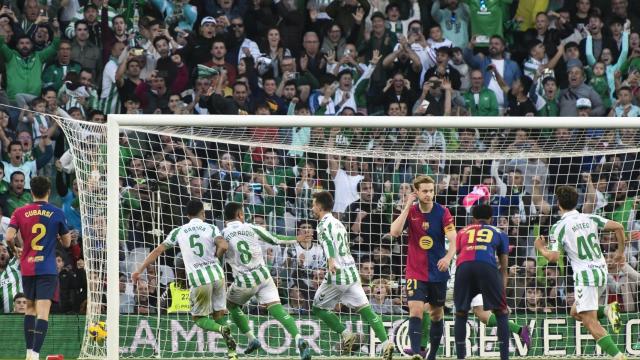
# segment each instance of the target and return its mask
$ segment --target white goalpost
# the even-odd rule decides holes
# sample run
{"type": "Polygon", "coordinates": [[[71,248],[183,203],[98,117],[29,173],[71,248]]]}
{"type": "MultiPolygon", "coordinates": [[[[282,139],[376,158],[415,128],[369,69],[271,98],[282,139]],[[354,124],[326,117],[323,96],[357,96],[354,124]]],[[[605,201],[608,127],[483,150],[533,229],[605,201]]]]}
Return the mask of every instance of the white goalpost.
{"type": "MultiPolygon", "coordinates": [[[[218,337],[197,329],[186,312],[169,310],[170,287],[182,282],[178,250],[158,260],[146,277],[144,289],[121,281],[149,250],[165,239],[169,229],[182,224],[182,206],[188,198],[201,198],[210,221],[222,228],[222,208],[227,201],[242,201],[251,222],[262,222],[270,232],[299,236],[299,244],[290,248],[267,247],[263,249],[283,301],[314,349],[314,357],[339,357],[338,338],[308,312],[314,288],[324,275],[322,254],[313,235],[305,233],[305,223],[316,228],[306,206],[311,194],[321,189],[333,191],[343,222],[350,232],[350,244],[364,284],[401,356],[408,347],[404,291],[405,240],[386,234],[415,174],[428,174],[436,180],[438,201],[451,208],[458,230],[466,225],[470,203],[487,200],[497,209],[496,226],[503,226],[513,240],[510,256],[510,283],[507,294],[515,323],[532,326],[534,341],[529,349],[513,333],[511,355],[537,358],[553,356],[604,357],[584,329],[565,312],[572,299],[572,278],[567,259],[557,264],[542,263],[531,248],[534,237],[546,233],[558,214],[553,201],[553,186],[565,184],[579,187],[581,210],[623,220],[628,238],[640,233],[640,215],[636,212],[640,179],[640,123],[636,118],[460,117],[410,117],[328,116],[132,115],[112,114],[105,125],[65,119],[59,120],[71,147],[79,188],[88,283],[87,326],[105,320],[107,336],[104,345],[85,335],[81,358],[194,358],[224,356],[226,350],[218,337]],[[338,198],[347,193],[353,198],[338,198]]],[[[622,331],[614,336],[619,348],[632,356],[640,356],[638,286],[638,240],[632,240],[625,267],[610,269],[612,285],[602,302],[620,301],[624,306],[622,331]]],[[[245,307],[256,335],[267,345],[257,357],[296,358],[290,337],[254,302],[245,307]]],[[[497,358],[495,329],[470,319],[467,355],[497,358]]],[[[361,336],[355,358],[377,357],[381,346],[355,313],[339,308],[340,319],[361,336]]],[[[449,315],[441,351],[443,357],[455,357],[452,323],[449,315]]],[[[600,239],[605,255],[611,247],[607,233],[600,239]]],[[[241,349],[247,339],[234,328],[241,349]]]]}

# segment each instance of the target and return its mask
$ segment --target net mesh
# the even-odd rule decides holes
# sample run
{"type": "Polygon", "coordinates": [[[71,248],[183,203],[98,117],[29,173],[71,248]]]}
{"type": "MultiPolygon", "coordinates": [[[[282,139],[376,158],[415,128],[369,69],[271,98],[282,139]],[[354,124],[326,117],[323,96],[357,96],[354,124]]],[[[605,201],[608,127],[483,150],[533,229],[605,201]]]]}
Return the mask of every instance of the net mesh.
{"type": "MultiPolygon", "coordinates": [[[[640,233],[640,218],[636,212],[639,166],[637,159],[640,140],[637,130],[501,129],[308,128],[120,127],[120,198],[117,204],[108,203],[106,195],[106,126],[67,120],[62,125],[71,146],[80,193],[85,257],[89,284],[88,325],[105,319],[106,297],[106,206],[120,207],[120,357],[190,358],[224,354],[226,349],[220,336],[199,330],[172,289],[187,289],[185,271],[178,249],[169,250],[148,268],[139,284],[131,284],[130,275],[150,252],[175,228],[185,223],[184,206],[191,197],[204,201],[208,221],[223,229],[222,209],[228,201],[243,202],[247,221],[276,234],[298,236],[298,244],[288,247],[265,245],[262,250],[284,306],[296,319],[301,332],[310,342],[314,355],[340,356],[339,337],[309,313],[315,292],[326,274],[326,259],[314,231],[316,222],[311,211],[311,196],[315,191],[330,190],[337,201],[333,210],[346,226],[363,286],[375,312],[382,314],[387,329],[399,352],[408,348],[405,270],[406,236],[392,238],[389,226],[405,205],[414,176],[422,173],[436,179],[436,201],[450,208],[458,230],[471,222],[470,205],[485,198],[494,207],[495,225],[510,235],[509,272],[507,299],[515,324],[531,326],[534,335],[531,348],[526,348],[517,334],[512,335],[511,348],[516,356],[595,356],[601,353],[584,328],[577,327],[567,312],[575,300],[572,273],[566,258],[550,265],[534,251],[533,242],[538,235],[548,235],[549,229],[560,217],[552,194],[557,185],[574,185],[580,193],[579,207],[583,212],[596,213],[622,223],[630,240],[625,266],[609,268],[608,286],[601,303],[620,302],[624,327],[614,338],[620,348],[638,356],[638,287],[637,240],[640,233]]],[[[244,309],[263,348],[257,356],[297,356],[292,339],[253,297],[244,309]]],[[[334,309],[346,326],[359,334],[356,357],[373,357],[380,352],[380,344],[358,314],[342,305],[334,309]]],[[[468,355],[497,356],[495,329],[476,320],[469,323],[468,355]]],[[[449,312],[441,354],[454,355],[453,322],[449,312]]],[[[104,346],[86,335],[81,356],[98,357],[104,354],[104,346]]],[[[602,234],[600,241],[605,258],[616,248],[612,234],[602,234]]],[[[242,351],[248,339],[232,326],[242,351]]],[[[226,268],[227,283],[233,280],[230,268],[226,268]]],[[[447,309],[453,305],[449,296],[447,309]]]]}

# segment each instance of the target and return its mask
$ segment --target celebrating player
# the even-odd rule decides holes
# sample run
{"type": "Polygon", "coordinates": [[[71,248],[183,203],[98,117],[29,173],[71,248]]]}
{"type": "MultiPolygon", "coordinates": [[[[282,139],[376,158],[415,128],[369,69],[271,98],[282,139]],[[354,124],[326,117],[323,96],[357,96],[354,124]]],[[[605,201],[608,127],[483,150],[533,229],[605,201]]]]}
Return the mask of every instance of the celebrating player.
{"type": "Polygon", "coordinates": [[[254,334],[249,325],[249,321],[240,308],[255,295],[260,304],[266,307],[270,315],[280,322],[283,326],[295,339],[302,360],[311,360],[311,354],[308,342],[301,337],[294,320],[282,306],[276,285],[264,261],[262,250],[261,241],[271,244],[284,244],[293,245],[297,243],[296,237],[275,236],[269,233],[262,228],[244,222],[244,213],[242,203],[230,202],[225,206],[224,213],[227,222],[223,235],[229,245],[229,250],[225,256],[233,271],[234,281],[230,287],[228,293],[229,311],[232,319],[238,327],[249,339],[249,344],[244,354],[249,354],[260,348],[261,344],[254,334]]]}
{"type": "Polygon", "coordinates": [[[224,272],[218,260],[227,250],[228,245],[215,225],[204,222],[205,214],[203,203],[198,200],[190,200],[186,206],[186,213],[189,219],[188,223],[172,230],[164,242],[157,246],[145,259],[138,269],[132,273],[132,282],[137,283],[140,278],[140,274],[166,250],[178,245],[184,262],[190,288],[191,314],[196,325],[205,330],[216,332],[222,335],[228,347],[228,357],[232,360],[237,359],[236,344],[232,337],[229,327],[224,325],[223,318],[226,307],[225,282],[224,272]],[[213,315],[213,320],[208,316],[213,315]]]}
{"type": "Polygon", "coordinates": [[[607,316],[616,334],[622,328],[616,302],[606,306],[598,306],[598,299],[605,289],[608,274],[606,262],[601,250],[599,240],[599,229],[614,232],[618,243],[617,249],[614,255],[614,261],[621,263],[625,260],[625,238],[624,227],[618,222],[609,220],[597,215],[582,214],[576,210],[578,199],[577,189],[567,186],[559,186],[555,193],[562,218],[552,226],[549,235],[550,240],[548,249],[543,236],[538,237],[535,242],[536,249],[551,262],[556,262],[560,255],[560,245],[570,260],[573,271],[576,299],[571,309],[571,315],[583,324],[592,335],[600,347],[609,355],[618,360],[627,358],[618,348],[611,337],[601,325],[599,319],[607,316]]]}
{"type": "Polygon", "coordinates": [[[509,337],[508,310],[505,293],[507,274],[509,243],[508,236],[496,228],[490,225],[493,214],[492,206],[485,204],[481,204],[473,207],[472,212],[474,223],[464,228],[458,232],[456,242],[457,255],[454,291],[454,300],[456,312],[455,323],[455,340],[458,359],[464,359],[466,355],[466,333],[467,317],[472,301],[478,294],[482,294],[483,307],[494,312],[497,325],[501,360],[507,360],[509,356],[509,337]],[[500,271],[496,263],[496,254],[499,258],[500,264],[500,271]]]}
{"type": "Polygon", "coordinates": [[[58,301],[58,276],[55,252],[59,235],[62,245],[66,248],[70,246],[71,239],[64,215],[62,210],[48,203],[51,185],[48,177],[36,176],[31,179],[30,185],[34,202],[15,210],[12,216],[6,235],[7,243],[15,255],[22,251],[20,261],[23,289],[27,299],[27,307],[24,320],[24,331],[27,353],[26,360],[38,360],[40,351],[48,330],[48,318],[52,300],[58,301]],[[17,248],[14,239],[19,230],[24,245],[21,250],[17,248]]]}
{"type": "Polygon", "coordinates": [[[413,182],[414,192],[410,195],[402,212],[392,223],[390,231],[391,235],[396,237],[401,236],[404,228],[408,230],[408,246],[406,271],[408,303],[410,315],[409,324],[409,334],[413,359],[421,360],[420,352],[422,333],[423,312],[425,303],[430,303],[430,316],[431,324],[429,340],[430,348],[427,360],[434,360],[438,350],[444,330],[444,306],[449,275],[448,269],[455,253],[455,238],[456,234],[454,220],[447,208],[434,202],[435,192],[435,182],[430,176],[417,176],[413,182]],[[445,250],[445,235],[449,241],[449,250],[445,250]],[[418,204],[413,204],[417,197],[418,204]]]}
{"type": "Polygon", "coordinates": [[[15,254],[11,255],[4,243],[0,243],[0,314],[9,314],[15,311],[13,304],[14,296],[22,291],[22,284],[20,272],[20,262],[18,256],[15,254]]]}
{"type": "Polygon", "coordinates": [[[330,327],[328,328],[342,335],[342,347],[343,355],[348,355],[351,351],[357,336],[349,332],[332,311],[339,302],[356,310],[371,327],[383,346],[383,360],[392,360],[394,344],[388,340],[387,333],[379,316],[372,310],[367,297],[362,287],[357,267],[354,259],[350,253],[348,234],[343,224],[331,214],[334,204],[333,196],[327,191],[313,193],[312,212],[319,221],[317,228],[317,233],[323,247],[327,261],[328,272],[322,283],[315,293],[312,312],[330,327]]]}

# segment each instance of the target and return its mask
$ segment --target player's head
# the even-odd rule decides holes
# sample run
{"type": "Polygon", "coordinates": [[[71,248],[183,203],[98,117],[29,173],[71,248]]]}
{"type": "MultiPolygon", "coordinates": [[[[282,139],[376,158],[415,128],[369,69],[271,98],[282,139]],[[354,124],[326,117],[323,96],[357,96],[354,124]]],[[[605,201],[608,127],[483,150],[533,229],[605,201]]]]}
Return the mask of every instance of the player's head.
{"type": "Polygon", "coordinates": [[[186,213],[189,218],[199,218],[204,219],[205,217],[204,206],[203,204],[200,200],[192,199],[187,202],[186,207],[186,213]]]}
{"type": "Polygon", "coordinates": [[[420,175],[415,178],[413,182],[413,186],[417,194],[420,203],[432,203],[435,196],[435,183],[434,179],[429,176],[424,175],[420,175]]]}
{"type": "Polygon", "coordinates": [[[225,221],[232,221],[237,220],[244,221],[244,210],[242,204],[237,202],[230,202],[225,206],[224,211],[224,215],[225,221]]]}
{"type": "Polygon", "coordinates": [[[51,185],[50,181],[48,177],[40,176],[36,176],[31,179],[30,184],[32,196],[33,196],[34,200],[39,199],[47,200],[49,196],[50,192],[51,185]]]}
{"type": "Polygon", "coordinates": [[[319,219],[327,213],[332,211],[334,205],[334,201],[333,197],[330,192],[326,191],[320,191],[322,192],[317,192],[313,194],[313,202],[312,211],[315,217],[319,219]]]}
{"type": "Polygon", "coordinates": [[[491,221],[493,214],[493,209],[491,205],[487,204],[477,204],[479,205],[475,205],[472,209],[472,215],[474,220],[479,221],[491,222],[491,221]]]}
{"type": "Polygon", "coordinates": [[[557,187],[555,193],[558,204],[561,210],[565,211],[569,211],[573,210],[577,207],[578,199],[578,192],[574,187],[562,185],[557,187]]]}

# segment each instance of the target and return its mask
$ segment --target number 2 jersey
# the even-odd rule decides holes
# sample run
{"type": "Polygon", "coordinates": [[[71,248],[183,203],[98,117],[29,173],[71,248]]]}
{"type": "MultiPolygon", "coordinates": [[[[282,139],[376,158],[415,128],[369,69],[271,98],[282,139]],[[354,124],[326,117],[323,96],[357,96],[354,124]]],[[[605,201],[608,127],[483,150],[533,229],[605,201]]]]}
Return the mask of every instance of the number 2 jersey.
{"type": "Polygon", "coordinates": [[[163,245],[168,249],[178,245],[185,265],[185,269],[190,286],[193,288],[220,281],[224,281],[224,274],[221,266],[216,254],[217,248],[215,244],[215,239],[221,236],[219,229],[214,225],[205,222],[199,219],[193,218],[186,224],[172,230],[164,242],[163,245]]]}
{"type": "Polygon", "coordinates": [[[602,286],[606,285],[608,272],[606,262],[600,247],[599,236],[599,229],[604,228],[608,220],[598,215],[586,214],[585,215],[575,210],[563,214],[561,219],[555,224],[551,228],[549,236],[549,250],[554,251],[560,251],[560,247],[562,246],[571,263],[575,285],[586,286],[602,286]]]}
{"type": "Polygon", "coordinates": [[[20,267],[22,276],[52,275],[57,275],[56,258],[56,251],[58,235],[62,236],[69,232],[64,214],[62,210],[46,202],[36,202],[16,209],[12,215],[9,226],[19,231],[23,242],[23,250],[20,262],[20,267]]]}
{"type": "Polygon", "coordinates": [[[449,230],[455,230],[454,220],[450,212],[446,207],[434,202],[430,213],[424,213],[420,210],[419,204],[415,204],[411,207],[404,226],[408,234],[408,243],[406,273],[406,279],[414,279],[426,282],[445,282],[449,279],[449,275],[448,271],[441,272],[437,267],[437,262],[447,254],[445,233],[449,230]]]}
{"type": "Polygon", "coordinates": [[[349,285],[360,281],[359,274],[355,261],[350,253],[349,240],[348,234],[343,224],[330,213],[327,213],[320,221],[317,226],[317,231],[318,237],[322,245],[327,259],[333,258],[336,270],[335,275],[328,272],[323,280],[330,284],[339,285],[349,285]]]}
{"type": "Polygon", "coordinates": [[[264,255],[262,251],[262,241],[271,244],[297,244],[296,237],[290,237],[277,235],[273,235],[264,228],[251,224],[238,221],[230,221],[223,231],[224,239],[228,242],[229,247],[225,255],[225,259],[232,269],[234,277],[234,284],[241,287],[250,288],[260,285],[271,277],[269,270],[264,261],[264,255]]]}

